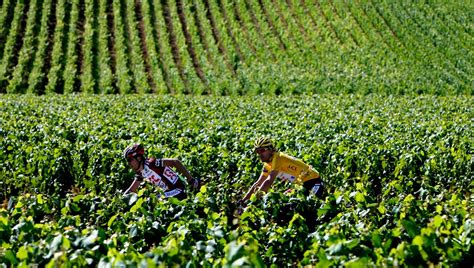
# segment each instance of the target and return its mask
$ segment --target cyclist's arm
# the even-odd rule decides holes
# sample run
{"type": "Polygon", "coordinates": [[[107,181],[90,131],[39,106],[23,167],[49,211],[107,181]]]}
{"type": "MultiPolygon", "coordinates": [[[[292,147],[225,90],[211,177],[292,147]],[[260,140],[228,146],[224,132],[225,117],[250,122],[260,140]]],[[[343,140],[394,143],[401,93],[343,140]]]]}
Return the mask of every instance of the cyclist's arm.
{"type": "Polygon", "coordinates": [[[127,194],[131,192],[136,192],[136,191],[138,188],[141,182],[142,181],[137,178],[136,177],[130,186],[124,193],[124,195],[127,194]]]}
{"type": "Polygon", "coordinates": [[[268,175],[264,173],[262,173],[259,178],[251,187],[247,193],[241,201],[244,202],[248,200],[251,196],[251,195],[257,191],[257,190],[263,183],[268,177],[268,175]]]}
{"type": "Polygon", "coordinates": [[[188,182],[188,183],[192,183],[193,179],[192,175],[190,173],[182,163],[180,160],[172,158],[166,159],[167,158],[163,159],[162,160],[163,166],[168,166],[173,167],[180,173],[185,176],[188,182]]]}
{"type": "Polygon", "coordinates": [[[272,171],[271,171],[267,179],[263,181],[263,182],[259,189],[260,190],[264,192],[267,192],[277,177],[278,173],[278,171],[274,170],[272,171]]]}

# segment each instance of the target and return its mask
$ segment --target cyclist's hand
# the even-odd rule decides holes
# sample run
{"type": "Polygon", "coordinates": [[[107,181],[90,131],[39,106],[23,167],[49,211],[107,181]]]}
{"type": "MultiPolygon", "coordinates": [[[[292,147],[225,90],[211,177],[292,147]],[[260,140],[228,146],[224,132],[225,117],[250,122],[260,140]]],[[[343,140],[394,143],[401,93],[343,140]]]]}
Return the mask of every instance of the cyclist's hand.
{"type": "Polygon", "coordinates": [[[246,207],[247,203],[246,205],[246,201],[243,200],[239,200],[237,203],[237,214],[240,215],[241,215],[246,207]]]}
{"type": "Polygon", "coordinates": [[[239,201],[238,203],[237,201],[237,210],[236,208],[237,215],[241,215],[243,212],[245,208],[245,206],[243,202],[239,201]]]}
{"type": "Polygon", "coordinates": [[[193,178],[190,183],[194,189],[198,189],[200,184],[200,183],[199,179],[195,178],[193,178]]]}

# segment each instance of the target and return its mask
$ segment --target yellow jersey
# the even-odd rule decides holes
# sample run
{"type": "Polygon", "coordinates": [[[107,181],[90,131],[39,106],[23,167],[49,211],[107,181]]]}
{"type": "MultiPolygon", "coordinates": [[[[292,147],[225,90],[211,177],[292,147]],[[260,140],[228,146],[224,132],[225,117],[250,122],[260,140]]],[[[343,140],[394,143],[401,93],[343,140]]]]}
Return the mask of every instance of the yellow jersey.
{"type": "Polygon", "coordinates": [[[284,180],[289,180],[290,182],[294,182],[298,184],[301,184],[309,180],[319,178],[319,173],[311,166],[298,159],[283,153],[279,152],[275,152],[272,159],[271,163],[264,163],[262,174],[268,176],[271,171],[278,171],[277,177],[284,180]]]}

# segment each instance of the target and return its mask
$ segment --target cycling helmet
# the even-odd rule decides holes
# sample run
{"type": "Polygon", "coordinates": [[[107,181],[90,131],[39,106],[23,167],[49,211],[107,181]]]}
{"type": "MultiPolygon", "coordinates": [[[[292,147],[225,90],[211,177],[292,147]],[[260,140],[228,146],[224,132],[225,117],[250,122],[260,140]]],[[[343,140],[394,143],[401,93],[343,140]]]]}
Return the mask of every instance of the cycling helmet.
{"type": "Polygon", "coordinates": [[[272,142],[270,138],[266,137],[261,137],[257,139],[254,144],[254,149],[264,148],[265,149],[271,149],[275,150],[276,149],[272,142]]]}
{"type": "Polygon", "coordinates": [[[132,157],[143,156],[144,154],[144,147],[140,144],[135,144],[128,147],[124,150],[123,157],[126,159],[132,157]]]}

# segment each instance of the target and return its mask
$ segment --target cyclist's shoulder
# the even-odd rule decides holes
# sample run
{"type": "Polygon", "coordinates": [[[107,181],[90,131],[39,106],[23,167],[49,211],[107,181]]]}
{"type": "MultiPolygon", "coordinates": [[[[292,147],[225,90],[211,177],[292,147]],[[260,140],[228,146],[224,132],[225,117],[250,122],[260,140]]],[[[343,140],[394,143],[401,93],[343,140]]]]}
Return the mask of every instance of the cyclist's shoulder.
{"type": "Polygon", "coordinates": [[[293,157],[283,152],[278,152],[280,151],[276,152],[275,151],[274,158],[275,159],[279,161],[283,161],[288,160],[293,158],[293,157]]]}
{"type": "Polygon", "coordinates": [[[145,160],[145,165],[146,165],[153,168],[160,168],[164,167],[163,160],[162,158],[161,158],[150,157],[145,160]]]}
{"type": "Polygon", "coordinates": [[[288,154],[282,152],[278,152],[277,156],[276,156],[277,161],[282,162],[293,162],[297,161],[297,162],[301,161],[300,159],[288,154]]]}

